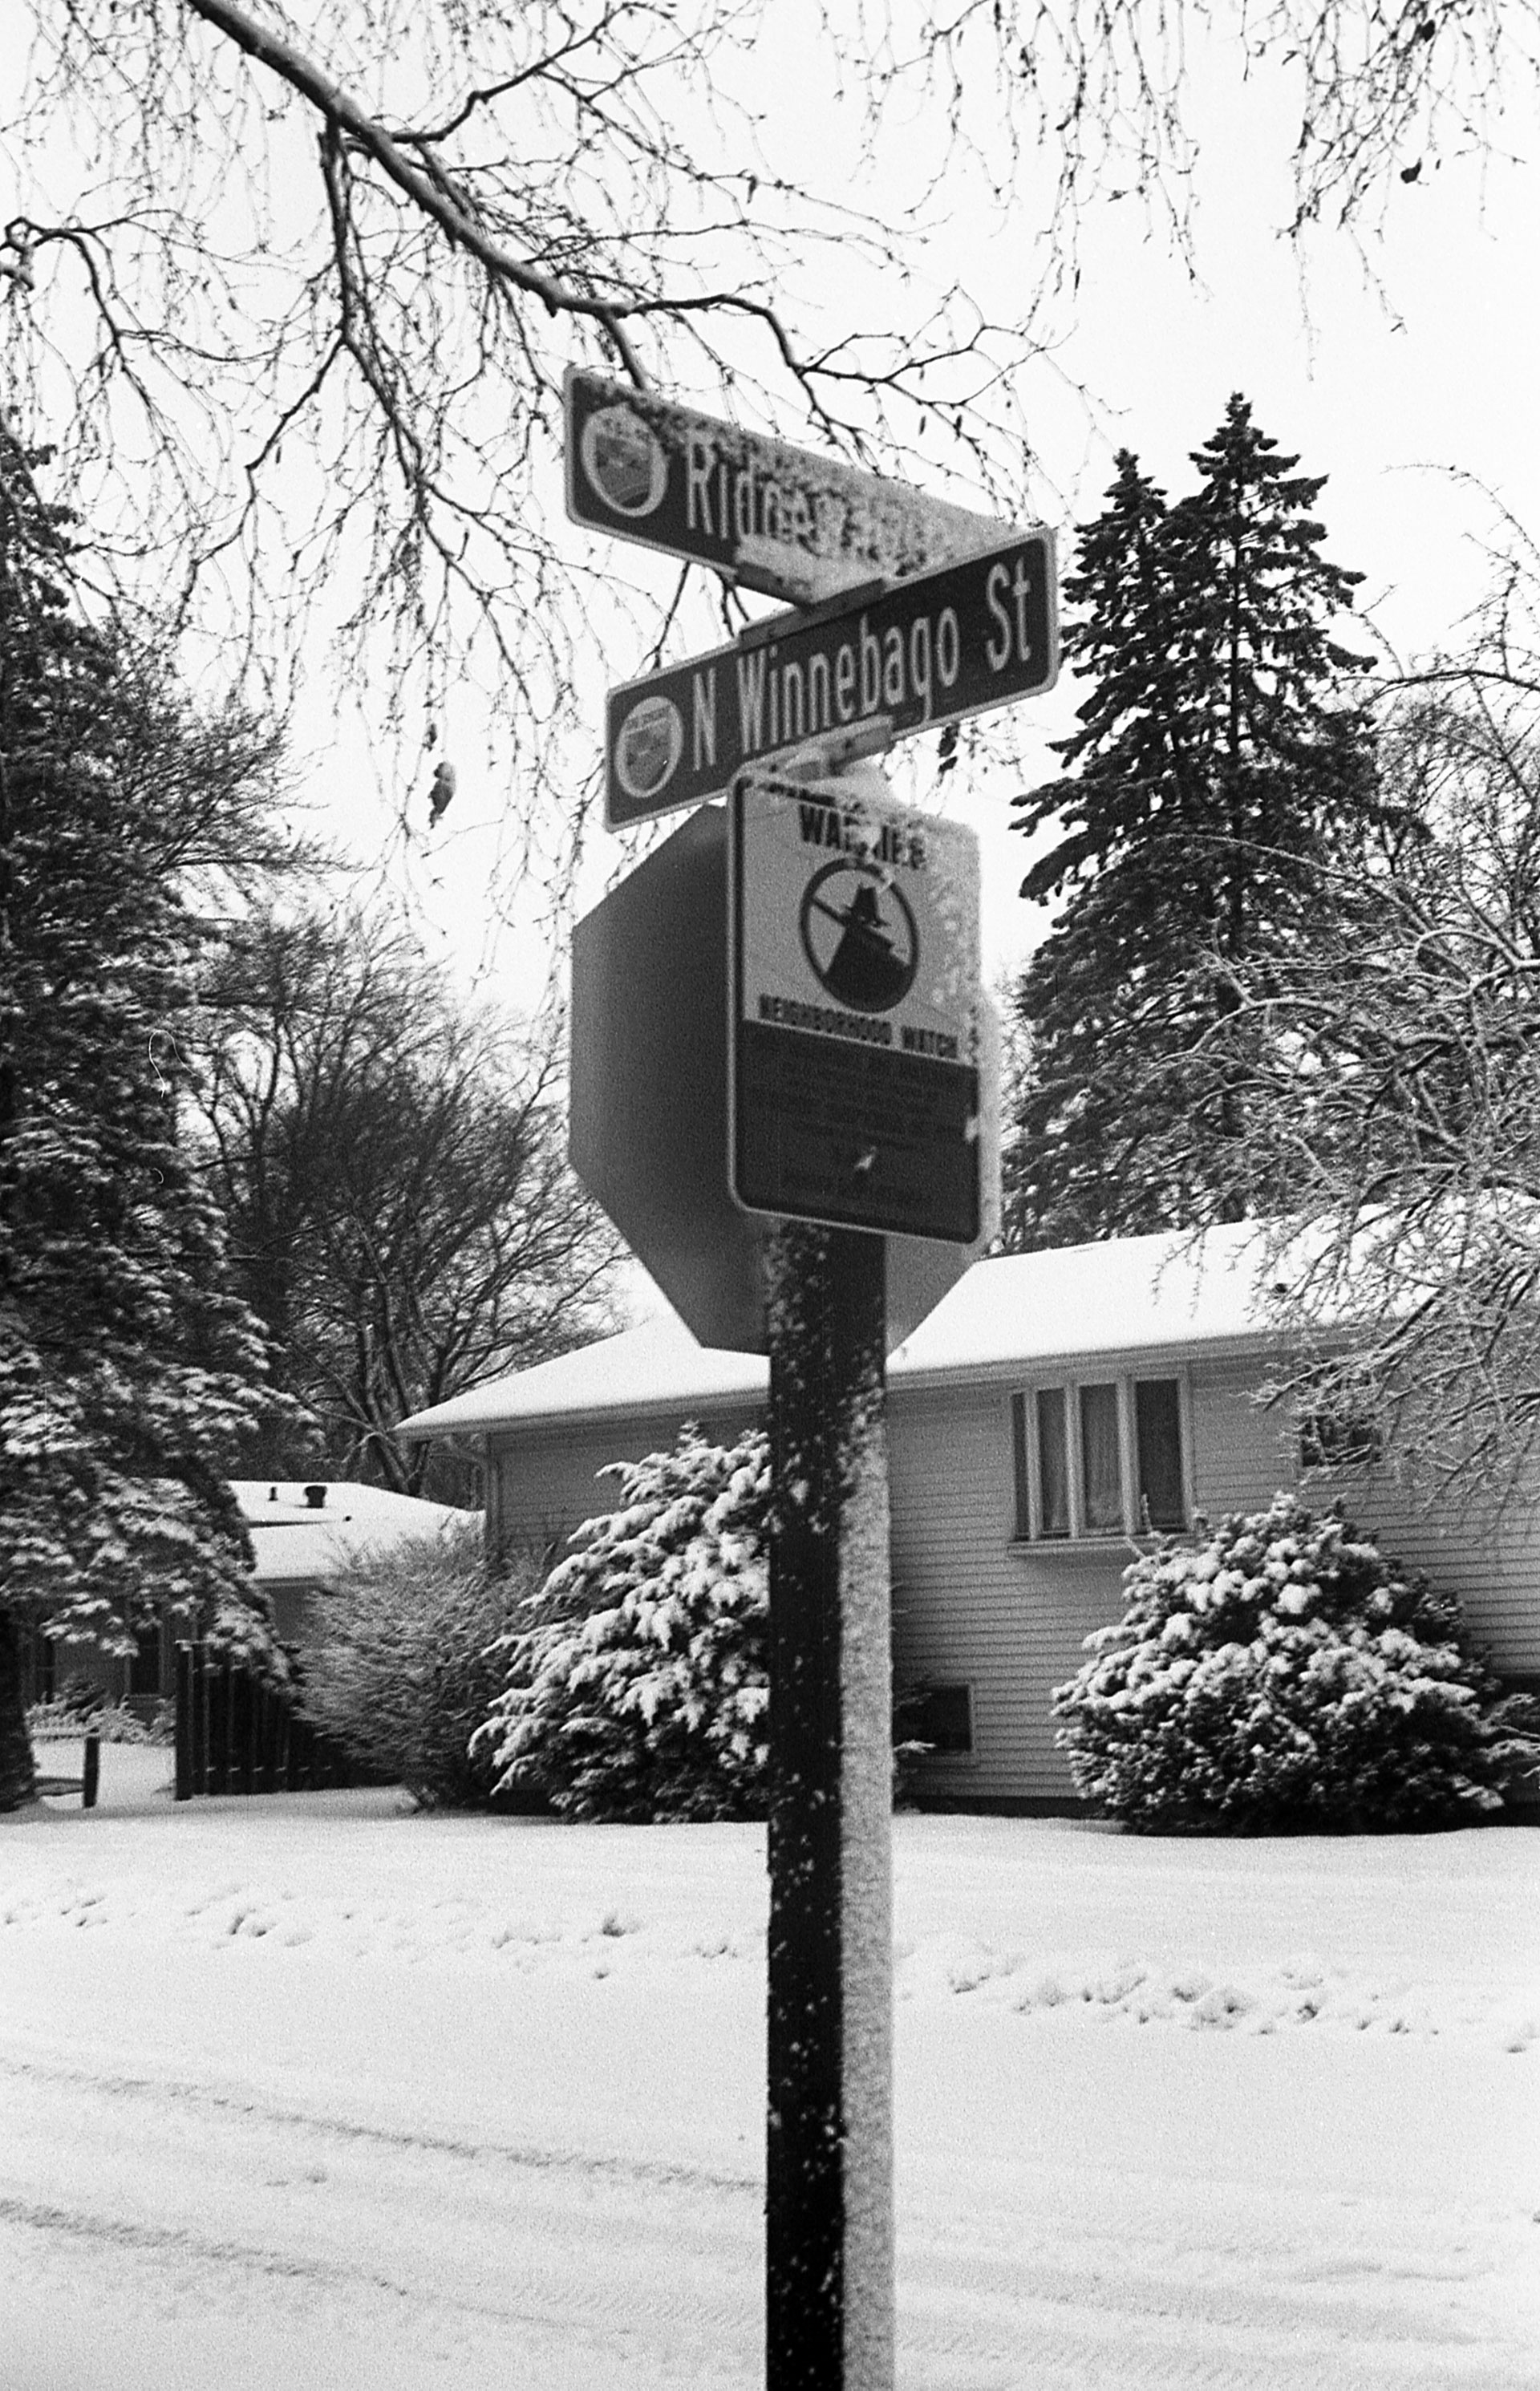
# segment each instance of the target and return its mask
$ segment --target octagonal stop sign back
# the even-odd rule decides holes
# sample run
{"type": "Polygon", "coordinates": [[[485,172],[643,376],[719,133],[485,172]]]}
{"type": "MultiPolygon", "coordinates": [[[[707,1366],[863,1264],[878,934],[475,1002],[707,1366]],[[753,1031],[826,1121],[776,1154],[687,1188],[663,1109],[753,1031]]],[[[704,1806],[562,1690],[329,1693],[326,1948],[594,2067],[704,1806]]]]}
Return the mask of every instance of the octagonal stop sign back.
{"type": "MultiPolygon", "coordinates": [[[[569,1153],[577,1174],[703,1346],[746,1351],[767,1351],[761,1258],[775,1221],[743,1209],[731,1193],[729,1169],[729,834],[725,809],[704,807],[576,925],[573,947],[569,1153]]],[[[929,1313],[983,1250],[994,1228],[992,1193],[998,1183],[997,1105],[985,1102],[985,1203],[981,1234],[970,1247],[910,1234],[886,1237],[888,1342],[896,1345],[929,1313]]]]}

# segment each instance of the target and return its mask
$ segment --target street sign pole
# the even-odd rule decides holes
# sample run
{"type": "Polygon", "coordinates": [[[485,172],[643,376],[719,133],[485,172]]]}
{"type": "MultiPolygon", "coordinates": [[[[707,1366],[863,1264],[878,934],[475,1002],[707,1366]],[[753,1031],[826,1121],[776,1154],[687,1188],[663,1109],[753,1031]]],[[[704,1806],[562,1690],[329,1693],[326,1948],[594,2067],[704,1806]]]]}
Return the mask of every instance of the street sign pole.
{"type": "Polygon", "coordinates": [[[868,1233],[788,1221],[773,1239],[767,1273],[774,1519],[770,1541],[770,1756],[765,2375],[767,2391],[891,2391],[895,2373],[892,2155],[891,1707],[886,1377],[885,1239],[868,1233]]]}
{"type": "MultiPolygon", "coordinates": [[[[892,2120],[891,1662],[886,1392],[887,1237],[966,1248],[982,1226],[977,845],[965,872],[941,827],[905,826],[837,784],[837,766],[857,754],[1050,688],[1058,665],[1053,538],[1040,528],[1010,532],[576,372],[567,384],[568,508],[579,522],[727,570],[804,610],[752,627],[738,643],[610,692],[605,731],[605,822],[616,829],[734,790],[731,1015],[731,1158],[692,1162],[656,1200],[617,1169],[610,1073],[574,1066],[576,1149],[674,1245],[669,1214],[711,1220],[723,1168],[741,1219],[763,1221],[771,1454],[766,2308],[766,2391],[893,2391],[895,2338],[892,2120]],[[750,820],[743,781],[792,809],[793,859],[777,865],[763,806],[750,820]],[[826,774],[804,791],[764,789],[764,766],[826,774]],[[902,1067],[874,1075],[863,1066],[880,1049],[902,1067]],[[770,891],[761,918],[746,897],[749,880],[770,891]]],[[[649,943],[641,1003],[625,1002],[626,924],[654,918],[639,900],[596,928],[574,991],[602,994],[614,1054],[646,1055],[646,1080],[673,1079],[691,1028],[681,1002],[674,1055],[647,1042],[662,1014],[649,991],[709,925],[686,911],[683,935],[649,943]]],[[[694,869],[714,836],[682,832],[694,869]]],[[[732,1310],[731,1286],[710,1289],[709,1316],[732,1310]]],[[[715,1068],[707,1103],[720,1119],[723,1073],[715,1068]]],[[[661,895],[686,885],[682,850],[661,895]]],[[[688,1119],[664,1148],[683,1157],[688,1119]]]]}

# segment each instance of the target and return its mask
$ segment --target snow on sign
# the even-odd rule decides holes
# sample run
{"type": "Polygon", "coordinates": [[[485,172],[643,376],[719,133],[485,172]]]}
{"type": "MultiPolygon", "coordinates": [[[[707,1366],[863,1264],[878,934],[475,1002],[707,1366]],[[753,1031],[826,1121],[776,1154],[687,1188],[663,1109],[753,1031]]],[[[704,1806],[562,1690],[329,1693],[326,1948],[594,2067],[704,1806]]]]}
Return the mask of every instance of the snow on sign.
{"type": "Polygon", "coordinates": [[[874,796],[855,779],[797,784],[765,774],[746,774],[734,787],[730,816],[730,1179],[735,1199],[747,1209],[967,1245],[980,1234],[981,1080],[977,839],[968,828],[874,796]]]}
{"type": "Polygon", "coordinates": [[[728,572],[750,587],[803,604],[876,579],[900,580],[999,540],[1003,527],[987,517],[682,407],[658,396],[572,367],[565,376],[566,507],[572,520],[728,572]]]}
{"type": "Polygon", "coordinates": [[[980,554],[874,594],[863,602],[777,616],[751,627],[736,643],[610,691],[606,711],[606,825],[614,829],[719,795],[746,769],[817,739],[874,727],[893,737],[916,733],[1046,691],[1059,668],[1053,535],[1040,528],[1017,533],[980,554]]]}

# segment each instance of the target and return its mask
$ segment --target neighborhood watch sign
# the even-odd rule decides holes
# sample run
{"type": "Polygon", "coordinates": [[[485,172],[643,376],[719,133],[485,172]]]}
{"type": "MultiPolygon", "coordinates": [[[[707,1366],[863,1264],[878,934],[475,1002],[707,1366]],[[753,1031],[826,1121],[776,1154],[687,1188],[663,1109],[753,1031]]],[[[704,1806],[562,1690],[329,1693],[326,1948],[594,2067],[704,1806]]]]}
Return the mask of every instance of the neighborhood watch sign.
{"type": "Polygon", "coordinates": [[[1041,528],[1024,532],[952,565],[898,584],[860,605],[782,615],[755,627],[736,643],[611,691],[606,709],[606,821],[614,829],[722,794],[744,769],[791,752],[808,740],[875,726],[894,739],[995,708],[1052,687],[1059,664],[1052,534],[1041,528]]]}

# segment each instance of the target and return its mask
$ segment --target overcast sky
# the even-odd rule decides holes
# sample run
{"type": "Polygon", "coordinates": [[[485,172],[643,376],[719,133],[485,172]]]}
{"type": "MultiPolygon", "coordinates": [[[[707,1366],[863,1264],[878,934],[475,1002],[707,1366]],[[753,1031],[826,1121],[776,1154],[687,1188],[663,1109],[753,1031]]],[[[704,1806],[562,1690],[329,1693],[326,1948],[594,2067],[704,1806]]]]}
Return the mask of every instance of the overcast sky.
{"type": "MultiPolygon", "coordinates": [[[[1329,484],[1320,503],[1332,559],[1366,575],[1360,603],[1388,642],[1404,658],[1452,638],[1483,586],[1482,549],[1496,521],[1482,484],[1524,524],[1540,533],[1540,465],[1534,428],[1535,260],[1540,259],[1540,197],[1522,162],[1424,160],[1415,183],[1391,182],[1381,238],[1318,231],[1301,254],[1281,235],[1290,211],[1291,89],[1287,75],[1241,76],[1236,45],[1221,38],[1193,60],[1192,121],[1198,134],[1194,278],[1136,197],[1096,202],[1082,217],[1080,291],[1052,319],[1062,337],[1026,391],[1038,506],[1073,556],[1072,525],[1099,511],[1117,446],[1125,443],[1174,496],[1191,485],[1188,453],[1217,426],[1231,391],[1245,392],[1262,426],[1329,484]]],[[[426,918],[446,956],[466,971],[495,959],[494,979],[511,994],[531,991],[541,974],[536,934],[487,941],[483,897],[495,815],[508,784],[469,740],[460,795],[437,847],[412,871],[426,918]]],[[[984,852],[984,958],[991,976],[1020,960],[1044,924],[1016,898],[1026,850],[1008,827],[1011,789],[1053,771],[1043,742],[1067,728],[1074,700],[1069,685],[1029,708],[1024,774],[953,776],[946,802],[978,829],[984,852]]],[[[1001,223],[962,174],[929,212],[938,222],[924,265],[938,285],[959,270],[997,319],[1023,320],[1046,271],[1037,238],[1047,202],[1026,170],[1012,221],[1001,223]]],[[[822,176],[856,136],[852,103],[819,98],[803,71],[794,8],[772,19],[782,37],[756,52],[756,95],[767,116],[767,148],[822,176]]],[[[835,257],[820,265],[820,287],[831,319],[884,307],[884,291],[835,257]]],[[[366,851],[378,836],[378,808],[361,772],[345,772],[356,794],[349,817],[366,851]]],[[[620,854],[602,834],[591,863],[595,894],[620,854]]],[[[611,679],[631,679],[643,658],[616,654],[611,679]]],[[[912,176],[925,162],[921,126],[905,158],[912,176]]],[[[1528,141],[1529,123],[1504,128],[1512,149],[1528,141]]],[[[894,166],[893,205],[912,196],[894,166]]]]}

